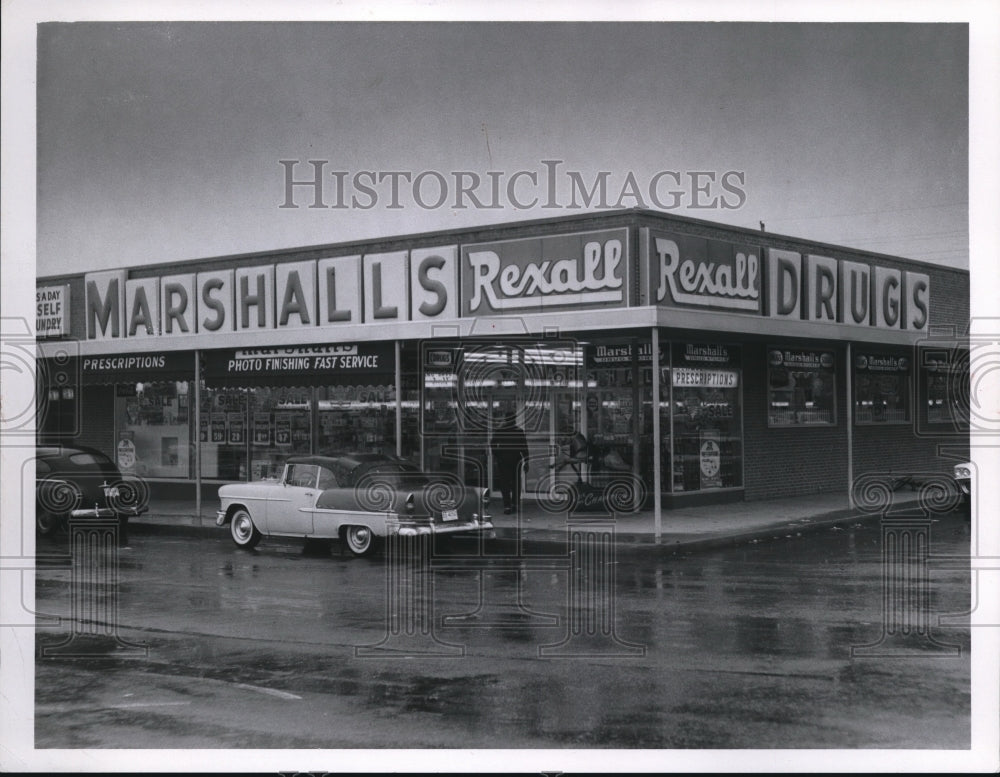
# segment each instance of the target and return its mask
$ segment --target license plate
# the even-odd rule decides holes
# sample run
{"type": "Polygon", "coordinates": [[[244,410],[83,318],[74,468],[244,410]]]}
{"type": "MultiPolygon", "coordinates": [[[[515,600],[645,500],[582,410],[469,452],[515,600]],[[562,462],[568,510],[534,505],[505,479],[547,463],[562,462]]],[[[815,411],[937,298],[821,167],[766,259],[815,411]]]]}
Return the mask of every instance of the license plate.
{"type": "Polygon", "coordinates": [[[104,494],[106,498],[119,498],[119,491],[118,487],[104,487],[104,494]]]}
{"type": "Polygon", "coordinates": [[[444,510],[442,514],[442,521],[454,521],[458,519],[457,510],[453,509],[444,510]]]}

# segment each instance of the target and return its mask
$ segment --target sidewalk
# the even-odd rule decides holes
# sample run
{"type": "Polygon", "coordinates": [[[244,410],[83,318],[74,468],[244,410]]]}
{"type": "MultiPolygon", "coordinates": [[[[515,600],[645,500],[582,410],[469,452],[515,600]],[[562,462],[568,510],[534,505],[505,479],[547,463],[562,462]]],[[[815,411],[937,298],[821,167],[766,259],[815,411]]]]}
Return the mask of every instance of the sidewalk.
{"type": "MultiPolygon", "coordinates": [[[[613,519],[598,513],[579,513],[570,518],[566,515],[547,512],[529,499],[523,507],[521,516],[504,514],[498,504],[494,503],[492,519],[499,539],[515,540],[520,536],[525,545],[553,545],[566,546],[569,526],[592,521],[606,525],[613,520],[617,542],[621,544],[675,552],[684,552],[738,543],[785,537],[880,518],[878,514],[865,513],[850,506],[846,494],[819,494],[792,498],[689,507],[662,511],[661,534],[657,542],[653,512],[649,510],[631,514],[619,514],[613,519]]],[[[228,528],[215,526],[216,501],[203,502],[200,516],[196,511],[194,501],[159,501],[151,503],[149,513],[129,522],[130,530],[190,534],[214,533],[220,536],[228,534],[228,528]]],[[[917,507],[916,492],[897,491],[892,511],[917,507]]]]}

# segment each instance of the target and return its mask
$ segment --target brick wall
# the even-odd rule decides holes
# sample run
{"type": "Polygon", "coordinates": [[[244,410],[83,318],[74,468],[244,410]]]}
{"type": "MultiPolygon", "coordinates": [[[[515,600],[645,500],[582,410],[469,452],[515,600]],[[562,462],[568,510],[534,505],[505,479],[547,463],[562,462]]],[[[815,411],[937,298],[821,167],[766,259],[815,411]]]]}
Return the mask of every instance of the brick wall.
{"type": "MultiPolygon", "coordinates": [[[[837,424],[833,426],[783,427],[767,427],[767,343],[745,344],[743,352],[744,386],[744,476],[746,501],[825,492],[847,491],[847,448],[844,355],[844,346],[832,346],[837,355],[837,424]]],[[[821,347],[831,348],[828,343],[821,347]]]]}
{"type": "Polygon", "coordinates": [[[111,385],[88,386],[81,386],[81,404],[80,433],[74,442],[98,449],[115,461],[116,446],[114,420],[115,387],[111,385]]]}

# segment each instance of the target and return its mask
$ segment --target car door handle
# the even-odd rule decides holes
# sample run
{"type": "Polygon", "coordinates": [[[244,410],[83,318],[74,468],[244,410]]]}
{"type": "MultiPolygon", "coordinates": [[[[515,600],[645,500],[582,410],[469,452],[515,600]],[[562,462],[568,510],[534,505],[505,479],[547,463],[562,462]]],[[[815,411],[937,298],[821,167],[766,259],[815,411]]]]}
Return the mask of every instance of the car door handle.
{"type": "Polygon", "coordinates": [[[313,492],[306,492],[305,491],[304,496],[310,497],[314,495],[313,492]]]}

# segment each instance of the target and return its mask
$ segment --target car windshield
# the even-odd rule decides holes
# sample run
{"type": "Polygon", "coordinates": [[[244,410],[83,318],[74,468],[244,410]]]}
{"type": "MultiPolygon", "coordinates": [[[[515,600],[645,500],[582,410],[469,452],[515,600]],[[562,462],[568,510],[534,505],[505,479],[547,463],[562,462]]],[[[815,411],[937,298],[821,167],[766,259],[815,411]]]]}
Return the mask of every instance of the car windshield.
{"type": "Polygon", "coordinates": [[[389,461],[378,461],[359,465],[351,474],[352,485],[356,485],[363,481],[375,481],[388,484],[393,487],[409,487],[426,484],[428,479],[418,468],[405,462],[389,461]]]}
{"type": "Polygon", "coordinates": [[[95,469],[101,471],[111,471],[115,470],[115,466],[109,459],[98,453],[94,452],[78,452],[68,456],[70,463],[83,469],[95,469]]]}

